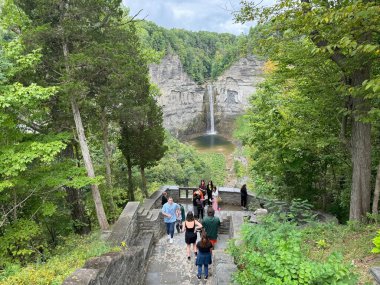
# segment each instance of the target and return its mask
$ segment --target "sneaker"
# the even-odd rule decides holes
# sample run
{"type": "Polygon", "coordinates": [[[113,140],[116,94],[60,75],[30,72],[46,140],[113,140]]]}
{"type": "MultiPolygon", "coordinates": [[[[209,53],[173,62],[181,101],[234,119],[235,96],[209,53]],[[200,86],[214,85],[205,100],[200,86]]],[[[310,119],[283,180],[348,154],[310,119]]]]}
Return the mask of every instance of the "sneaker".
{"type": "Polygon", "coordinates": [[[207,274],[204,278],[206,281],[208,278],[207,274]]]}
{"type": "Polygon", "coordinates": [[[201,275],[197,275],[198,280],[201,280],[201,275]]]}
{"type": "Polygon", "coordinates": [[[189,260],[192,258],[189,256],[186,258],[189,260]]]}
{"type": "Polygon", "coordinates": [[[173,238],[170,238],[169,243],[172,244],[173,242],[173,238]]]}
{"type": "Polygon", "coordinates": [[[197,252],[194,252],[195,256],[197,256],[197,252]]]}
{"type": "Polygon", "coordinates": [[[167,240],[169,241],[171,237],[170,235],[171,234],[167,235],[167,240]]]}

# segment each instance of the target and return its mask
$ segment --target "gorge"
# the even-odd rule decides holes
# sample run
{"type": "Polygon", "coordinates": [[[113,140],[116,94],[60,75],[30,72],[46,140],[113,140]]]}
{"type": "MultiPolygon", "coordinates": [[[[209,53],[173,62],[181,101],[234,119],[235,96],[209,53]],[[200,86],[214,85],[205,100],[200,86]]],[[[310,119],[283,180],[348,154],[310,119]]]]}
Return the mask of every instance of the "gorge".
{"type": "Polygon", "coordinates": [[[150,74],[152,82],[156,84],[162,92],[161,96],[157,98],[158,104],[162,107],[163,111],[164,127],[171,133],[178,138],[188,138],[203,134],[207,131],[210,133],[217,133],[227,137],[231,137],[235,118],[244,113],[248,106],[249,97],[255,92],[258,84],[263,80],[262,67],[263,62],[253,56],[249,56],[241,59],[231,65],[228,69],[213,82],[207,82],[202,85],[198,84],[185,73],[183,66],[178,56],[174,54],[167,54],[159,64],[152,64],[150,67],[150,74]]]}

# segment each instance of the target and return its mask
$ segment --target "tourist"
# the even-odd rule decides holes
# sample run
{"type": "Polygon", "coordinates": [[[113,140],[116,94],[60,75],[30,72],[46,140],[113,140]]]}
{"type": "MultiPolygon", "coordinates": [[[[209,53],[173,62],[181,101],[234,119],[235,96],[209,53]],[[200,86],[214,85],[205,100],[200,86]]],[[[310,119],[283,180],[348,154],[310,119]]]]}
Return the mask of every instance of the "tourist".
{"type": "Polygon", "coordinates": [[[185,220],[185,210],[182,204],[178,203],[180,209],[178,210],[179,212],[177,217],[177,221],[176,228],[179,234],[182,229],[182,225],[185,220]]]}
{"type": "Polygon", "coordinates": [[[208,279],[208,266],[213,263],[212,262],[212,249],[213,247],[205,231],[203,231],[202,230],[201,239],[197,244],[198,254],[196,260],[196,264],[198,267],[198,271],[197,278],[200,280],[202,276],[202,268],[204,265],[204,279],[208,279]]]}
{"type": "Polygon", "coordinates": [[[207,185],[206,189],[207,195],[207,202],[210,207],[212,204],[212,196],[213,186],[213,182],[210,180],[207,185]]]}
{"type": "Polygon", "coordinates": [[[218,209],[218,205],[219,193],[215,185],[214,187],[213,187],[212,198],[212,209],[213,207],[214,211],[217,211],[218,209]]]}
{"type": "Polygon", "coordinates": [[[193,201],[193,205],[195,216],[198,220],[199,218],[203,219],[204,215],[203,199],[202,199],[200,194],[198,193],[194,195],[193,201]]]}
{"type": "Polygon", "coordinates": [[[202,190],[199,188],[193,192],[193,196],[199,195],[202,200],[204,199],[204,195],[202,190]]]}
{"type": "Polygon", "coordinates": [[[218,231],[221,224],[219,217],[215,217],[215,212],[213,208],[209,207],[207,210],[207,217],[202,221],[202,225],[206,232],[209,239],[213,246],[217,243],[218,231]]]}
{"type": "Polygon", "coordinates": [[[168,197],[168,202],[163,205],[162,209],[162,213],[164,216],[164,221],[166,225],[166,230],[168,237],[169,243],[173,243],[174,227],[175,223],[177,219],[177,216],[179,212],[178,209],[180,209],[178,204],[174,203],[172,197],[168,197]]]}
{"type": "Polygon", "coordinates": [[[198,187],[198,189],[194,191],[193,196],[193,206],[194,216],[197,218],[199,218],[198,205],[199,201],[203,201],[203,193],[198,187]]]}
{"type": "Polygon", "coordinates": [[[202,193],[203,199],[206,195],[207,191],[206,192],[207,187],[205,183],[205,180],[202,179],[200,184],[198,188],[198,191],[199,189],[202,193]]]}
{"type": "Polygon", "coordinates": [[[161,202],[162,206],[166,203],[168,202],[167,196],[167,192],[164,191],[162,194],[162,198],[161,202]]]}
{"type": "Polygon", "coordinates": [[[204,216],[204,203],[203,205],[204,199],[201,199],[198,195],[196,201],[198,217],[199,219],[203,220],[204,216]]]}
{"type": "Polygon", "coordinates": [[[243,209],[247,209],[247,196],[248,196],[246,184],[244,184],[241,188],[241,206],[243,209]]]}
{"type": "Polygon", "coordinates": [[[203,192],[204,191],[206,191],[207,185],[206,187],[205,180],[202,179],[200,184],[198,188],[199,189],[203,192]]]}
{"type": "Polygon", "coordinates": [[[197,237],[196,228],[202,228],[202,225],[196,220],[194,218],[193,212],[189,211],[187,214],[186,219],[182,224],[182,228],[185,232],[185,242],[187,246],[187,256],[188,260],[190,260],[190,256],[191,244],[193,244],[193,249],[195,257],[197,254],[196,243],[197,237]]]}

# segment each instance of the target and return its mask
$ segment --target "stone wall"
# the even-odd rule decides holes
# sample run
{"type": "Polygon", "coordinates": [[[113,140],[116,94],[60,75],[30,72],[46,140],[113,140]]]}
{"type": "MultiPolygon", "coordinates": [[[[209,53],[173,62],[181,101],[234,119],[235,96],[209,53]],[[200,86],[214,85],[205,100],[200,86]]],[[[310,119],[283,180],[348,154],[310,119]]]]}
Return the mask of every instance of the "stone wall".
{"type": "Polygon", "coordinates": [[[84,266],[76,271],[63,282],[63,285],[129,285],[138,285],[143,284],[145,276],[145,268],[150,255],[153,243],[155,241],[163,235],[165,226],[162,222],[162,215],[160,211],[155,205],[161,204],[161,193],[167,188],[163,188],[155,192],[142,206],[139,202],[129,202],[126,206],[114,225],[107,241],[113,246],[118,246],[122,241],[126,242],[127,249],[120,252],[110,252],[88,260],[84,266]]]}
{"type": "Polygon", "coordinates": [[[139,230],[138,227],[138,223],[137,216],[138,212],[139,202],[128,202],[126,206],[116,222],[113,226],[111,234],[108,240],[113,246],[121,245],[119,244],[124,240],[128,246],[135,243],[135,239],[137,234],[139,230]]]}
{"type": "Polygon", "coordinates": [[[134,247],[128,248],[128,250],[120,252],[111,252],[95,258],[93,258],[87,261],[83,268],[77,270],[68,278],[63,283],[63,285],[79,285],[77,284],[86,285],[138,285],[143,284],[145,275],[144,268],[145,259],[144,261],[143,247],[134,247]]]}
{"type": "Polygon", "coordinates": [[[263,62],[252,56],[241,59],[235,63],[227,70],[214,82],[208,82],[203,85],[199,85],[190,78],[185,72],[178,56],[172,54],[163,58],[160,64],[154,64],[150,66],[150,75],[153,82],[160,88],[162,95],[157,98],[158,104],[163,108],[164,127],[177,137],[187,137],[205,133],[208,128],[209,114],[210,105],[209,94],[212,93],[213,98],[215,123],[216,131],[229,137],[233,128],[234,119],[245,111],[249,105],[249,98],[256,90],[256,86],[263,80],[262,71],[262,66],[263,62]]]}
{"type": "MultiPolygon", "coordinates": [[[[219,195],[222,199],[222,203],[225,203],[231,205],[241,205],[241,199],[240,190],[239,188],[225,187],[218,187],[219,195]]],[[[257,207],[259,207],[260,198],[259,198],[253,193],[248,193],[247,204],[247,205],[251,204],[251,203],[257,207]]]]}

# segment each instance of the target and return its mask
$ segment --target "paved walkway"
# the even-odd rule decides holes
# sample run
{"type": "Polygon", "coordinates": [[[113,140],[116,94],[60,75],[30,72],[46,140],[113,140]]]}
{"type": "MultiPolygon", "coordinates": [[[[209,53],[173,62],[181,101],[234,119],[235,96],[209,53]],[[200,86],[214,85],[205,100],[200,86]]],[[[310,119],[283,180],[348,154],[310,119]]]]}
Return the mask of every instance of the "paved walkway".
{"type": "MultiPolygon", "coordinates": [[[[147,285],[161,285],[165,284],[170,285],[179,284],[183,285],[196,284],[211,284],[213,276],[212,265],[209,266],[209,276],[208,280],[204,280],[202,275],[202,280],[198,280],[196,276],[197,274],[197,267],[195,264],[195,257],[193,251],[191,254],[191,261],[187,259],[185,238],[184,237],[184,233],[179,233],[175,232],[173,244],[170,244],[167,239],[167,235],[161,238],[156,244],[149,261],[145,283],[147,285]]],[[[214,254],[218,254],[218,252],[225,249],[227,242],[228,236],[223,234],[218,236],[218,241],[214,254]]],[[[186,211],[191,210],[192,206],[186,205],[185,209],[186,211]]],[[[199,234],[198,236],[198,242],[199,240],[199,234]]]]}

